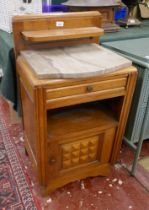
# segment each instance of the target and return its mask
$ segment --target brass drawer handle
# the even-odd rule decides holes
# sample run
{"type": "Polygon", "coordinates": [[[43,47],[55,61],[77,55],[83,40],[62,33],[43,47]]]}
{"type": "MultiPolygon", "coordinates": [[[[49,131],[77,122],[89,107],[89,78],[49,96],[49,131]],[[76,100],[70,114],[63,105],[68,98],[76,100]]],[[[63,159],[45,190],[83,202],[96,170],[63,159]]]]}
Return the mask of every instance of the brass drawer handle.
{"type": "Polygon", "coordinates": [[[93,91],[93,87],[91,86],[87,86],[86,89],[87,92],[92,92],[93,91]]]}
{"type": "Polygon", "coordinates": [[[56,163],[56,159],[54,158],[50,158],[49,160],[49,164],[53,164],[56,163]]]}

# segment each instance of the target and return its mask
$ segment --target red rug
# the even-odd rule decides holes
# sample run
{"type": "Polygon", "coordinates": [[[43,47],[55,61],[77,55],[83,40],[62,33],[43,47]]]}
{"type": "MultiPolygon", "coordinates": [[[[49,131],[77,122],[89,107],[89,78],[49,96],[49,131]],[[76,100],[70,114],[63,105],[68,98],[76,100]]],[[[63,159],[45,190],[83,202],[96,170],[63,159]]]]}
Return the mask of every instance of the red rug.
{"type": "Polygon", "coordinates": [[[32,210],[41,209],[40,204],[37,198],[33,193],[31,184],[28,176],[27,176],[25,167],[21,161],[20,154],[18,153],[17,146],[16,146],[18,142],[16,142],[15,133],[19,133],[20,137],[20,141],[22,139],[23,141],[22,134],[22,129],[20,124],[16,125],[12,125],[8,123],[10,123],[9,115],[7,114],[9,109],[8,106],[7,102],[0,98],[0,209],[3,210],[32,210]],[[13,137],[11,131],[13,131],[13,137]]]}

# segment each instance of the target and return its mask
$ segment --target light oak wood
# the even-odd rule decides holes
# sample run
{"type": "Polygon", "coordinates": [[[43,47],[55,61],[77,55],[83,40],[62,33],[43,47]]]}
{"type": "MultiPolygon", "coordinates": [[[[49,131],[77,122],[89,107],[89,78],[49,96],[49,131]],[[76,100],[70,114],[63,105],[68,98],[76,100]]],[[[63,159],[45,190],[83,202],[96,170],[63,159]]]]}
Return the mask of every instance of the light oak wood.
{"type": "Polygon", "coordinates": [[[93,92],[108,90],[114,89],[126,86],[127,80],[126,78],[117,78],[119,79],[115,80],[115,84],[112,80],[97,82],[90,83],[89,85],[78,85],[70,87],[66,87],[56,88],[54,90],[48,89],[46,91],[46,99],[47,101],[53,99],[64,97],[77,95],[90,93],[93,92]]]}
{"type": "Polygon", "coordinates": [[[81,28],[65,29],[54,30],[30,31],[25,31],[21,33],[26,41],[35,42],[44,42],[60,40],[72,39],[81,38],[95,37],[103,35],[103,29],[102,29],[95,27],[85,27],[81,28]]]}
{"type": "MultiPolygon", "coordinates": [[[[123,123],[126,123],[128,110],[130,105],[132,93],[136,78],[136,70],[132,67],[124,69],[120,71],[95,78],[90,78],[82,80],[73,80],[72,84],[67,80],[55,80],[55,86],[54,84],[54,80],[46,80],[46,84],[42,83],[39,79],[39,83],[34,86],[30,80],[30,87],[28,85],[28,79],[30,74],[23,65],[23,59],[20,58],[18,71],[19,77],[25,78],[25,82],[26,88],[22,98],[23,103],[24,117],[32,122],[34,118],[36,127],[34,132],[38,135],[34,137],[34,142],[36,142],[36,150],[37,154],[33,152],[33,148],[30,146],[29,155],[36,157],[37,164],[36,169],[38,173],[40,182],[44,187],[44,193],[48,193],[61,186],[74,180],[90,176],[103,175],[108,175],[110,171],[109,168],[110,162],[114,163],[117,160],[124,131],[124,127],[123,123]],[[69,90],[67,95],[67,100],[64,104],[61,100],[66,97],[58,96],[59,101],[55,102],[55,107],[59,107],[60,112],[62,112],[62,116],[57,119],[57,123],[53,120],[52,116],[55,117],[58,110],[51,108],[52,100],[48,99],[49,106],[47,106],[46,98],[47,90],[52,92],[52,90],[58,94],[55,89],[68,88],[77,89],[77,83],[83,86],[92,84],[94,80],[102,84],[106,84],[108,80],[114,88],[118,81],[124,81],[117,85],[126,90],[122,92],[113,88],[111,90],[109,86],[110,93],[106,94],[104,91],[102,97],[93,96],[97,93],[96,91],[89,93],[90,95],[83,93],[79,99],[80,94],[76,94],[76,100],[73,104],[80,104],[99,100],[104,106],[108,108],[105,112],[102,112],[105,117],[103,118],[96,118],[97,115],[95,110],[95,117],[89,118],[89,121],[84,118],[86,122],[91,122],[91,124],[85,124],[83,129],[83,124],[78,122],[78,124],[74,126],[69,122],[73,121],[73,114],[69,116],[69,120],[67,122],[63,114],[64,105],[66,112],[69,105],[72,104],[72,98],[69,90]],[[84,141],[95,136],[100,136],[100,138],[104,144],[99,151],[100,154],[104,161],[107,156],[108,163],[93,164],[89,165],[87,164],[85,168],[79,165],[71,170],[65,169],[67,173],[60,170],[56,175],[54,172],[60,169],[61,157],[61,151],[58,145],[65,145],[70,142],[84,141]],[[36,112],[34,113],[28,110],[25,102],[27,99],[34,102],[32,102],[36,112]],[[61,132],[59,136],[56,130],[53,129],[59,129],[63,132],[71,130],[63,136],[61,132]],[[103,136],[107,136],[110,142],[104,140],[103,136]],[[32,88],[31,93],[34,92],[33,96],[30,95],[30,88],[32,88]],[[50,83],[54,85],[50,89],[50,83]],[[115,115],[112,118],[110,112],[115,115]],[[25,96],[24,95],[25,94],[29,95],[29,97],[25,96]],[[58,158],[55,163],[55,157],[58,158]],[[81,125],[82,131],[79,130],[81,125]],[[102,100],[106,98],[106,102],[102,100]],[[68,125],[72,127],[68,129],[68,125]],[[52,162],[50,166],[49,161],[52,162]],[[108,135],[108,129],[110,133],[108,135]],[[22,68],[21,65],[21,60],[22,62],[22,68]]],[[[32,126],[28,135],[27,133],[28,139],[34,127],[32,126]]],[[[78,118],[81,122],[81,112],[78,118]]],[[[30,145],[33,140],[33,139],[29,139],[30,145]]],[[[99,107],[99,113],[102,110],[99,107]]],[[[38,79],[33,76],[35,80],[38,79]]],[[[25,127],[25,132],[27,131],[25,127]]]]}
{"type": "MultiPolygon", "coordinates": [[[[23,113],[23,122],[25,137],[25,146],[35,169],[37,171],[39,182],[43,188],[43,193],[47,194],[68,183],[76,180],[99,175],[106,176],[110,174],[110,167],[111,163],[116,163],[121,145],[126,123],[137,76],[137,72],[135,68],[131,66],[114,72],[94,77],[70,79],[38,79],[31,69],[27,62],[20,54],[20,50],[36,49],[33,43],[24,40],[21,34],[22,31],[30,31],[49,30],[46,23],[50,21],[51,25],[57,20],[65,19],[67,21],[71,17],[75,19],[72,23],[69,21],[69,27],[73,27],[73,23],[76,23],[74,27],[87,27],[87,21],[92,28],[100,22],[97,17],[101,17],[96,13],[92,13],[66,14],[62,14],[62,16],[37,16],[16,17],[14,20],[14,34],[16,54],[18,79],[20,83],[22,107],[23,113]],[[84,17],[88,19],[85,22],[84,17]]],[[[63,40],[59,46],[74,44],[72,41],[68,42],[63,40]]],[[[45,43],[40,43],[37,48],[43,48],[45,43]]],[[[74,43],[79,45],[81,41],[77,39],[74,43]]],[[[93,39],[90,43],[96,43],[97,39],[93,39]]],[[[88,39],[84,38],[84,43],[88,43],[88,39]]],[[[52,46],[57,46],[54,41],[52,46]]],[[[51,43],[48,43],[48,47],[51,47],[51,43]]]]}
{"type": "Polygon", "coordinates": [[[60,33],[59,30],[61,31],[67,29],[67,34],[71,29],[74,37],[74,33],[73,30],[77,28],[101,28],[102,20],[101,14],[99,12],[93,11],[91,12],[82,12],[62,13],[56,14],[52,13],[47,15],[34,15],[20,16],[16,16],[14,17],[12,22],[15,47],[16,56],[18,56],[21,50],[40,49],[41,49],[60,46],[70,46],[75,45],[81,43],[81,44],[86,43],[98,43],[99,41],[99,33],[103,34],[102,33],[102,29],[98,29],[97,37],[96,35],[92,36],[92,30],[90,30],[90,33],[88,32],[89,37],[81,37],[81,32],[79,37],[78,39],[64,40],[62,40],[66,37],[64,35],[63,38],[58,41],[39,44],[41,43],[31,44],[31,43],[24,40],[24,36],[22,36],[22,33],[29,33],[29,34],[34,32],[35,33],[40,31],[40,34],[43,34],[43,31],[56,30],[60,33]],[[57,23],[58,22],[63,22],[63,26],[59,27],[57,23]]]}
{"type": "Polygon", "coordinates": [[[65,142],[72,140],[70,139],[76,136],[80,136],[83,131],[88,132],[87,136],[92,135],[96,132],[100,132],[106,129],[117,126],[117,122],[112,113],[105,109],[99,104],[101,103],[94,103],[96,104],[81,105],[70,107],[68,107],[64,109],[52,110],[52,111],[48,113],[48,121],[49,141],[60,141],[60,143],[63,143],[63,139],[65,142]],[[63,127],[67,127],[67,130],[63,129],[63,127]]]}

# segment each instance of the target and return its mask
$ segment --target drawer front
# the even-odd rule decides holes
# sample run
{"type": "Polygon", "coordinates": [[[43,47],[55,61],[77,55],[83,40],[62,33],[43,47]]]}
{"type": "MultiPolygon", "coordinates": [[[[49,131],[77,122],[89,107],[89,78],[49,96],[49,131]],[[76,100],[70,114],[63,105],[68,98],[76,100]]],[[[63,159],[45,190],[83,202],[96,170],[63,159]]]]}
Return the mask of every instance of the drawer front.
{"type": "Polygon", "coordinates": [[[94,101],[99,99],[103,99],[107,97],[111,98],[110,97],[111,93],[111,97],[123,95],[125,94],[125,92],[127,81],[127,77],[122,77],[124,78],[119,78],[112,80],[107,80],[98,82],[83,84],[76,85],[58,88],[53,89],[47,88],[45,91],[47,108],[57,108],[61,106],[70,105],[91,101],[94,101]]]}

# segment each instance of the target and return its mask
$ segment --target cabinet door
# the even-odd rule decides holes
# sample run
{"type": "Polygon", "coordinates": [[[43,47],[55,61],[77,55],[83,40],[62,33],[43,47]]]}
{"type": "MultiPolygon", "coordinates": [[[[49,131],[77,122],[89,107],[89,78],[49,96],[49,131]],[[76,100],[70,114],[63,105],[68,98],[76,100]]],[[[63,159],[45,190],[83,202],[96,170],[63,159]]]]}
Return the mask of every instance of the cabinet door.
{"type": "Polygon", "coordinates": [[[109,171],[109,164],[115,133],[116,128],[110,128],[97,135],[80,139],[78,138],[74,140],[70,139],[65,141],[56,140],[54,141],[49,141],[48,148],[48,152],[47,181],[47,185],[49,184],[49,189],[56,188],[62,186],[67,183],[90,176],[104,175],[108,175],[109,171]]]}

